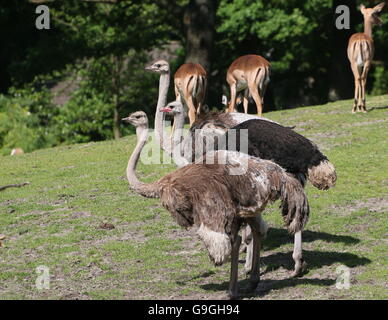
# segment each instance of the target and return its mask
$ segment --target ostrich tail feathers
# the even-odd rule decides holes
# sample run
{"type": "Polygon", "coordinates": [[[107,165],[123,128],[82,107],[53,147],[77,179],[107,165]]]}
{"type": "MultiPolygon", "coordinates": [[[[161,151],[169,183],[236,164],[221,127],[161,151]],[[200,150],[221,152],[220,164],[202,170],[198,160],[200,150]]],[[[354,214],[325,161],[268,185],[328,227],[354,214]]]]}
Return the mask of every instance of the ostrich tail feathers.
{"type": "Polygon", "coordinates": [[[302,184],[298,180],[291,176],[287,176],[285,185],[283,185],[281,190],[282,212],[283,218],[289,232],[292,234],[303,229],[308,220],[309,214],[309,206],[307,197],[305,193],[302,184]]]}
{"type": "Polygon", "coordinates": [[[336,182],[337,178],[336,172],[334,167],[332,163],[327,160],[323,160],[325,161],[321,161],[319,165],[312,167],[308,169],[308,178],[311,183],[317,188],[321,190],[326,190],[334,186],[336,182]]]}

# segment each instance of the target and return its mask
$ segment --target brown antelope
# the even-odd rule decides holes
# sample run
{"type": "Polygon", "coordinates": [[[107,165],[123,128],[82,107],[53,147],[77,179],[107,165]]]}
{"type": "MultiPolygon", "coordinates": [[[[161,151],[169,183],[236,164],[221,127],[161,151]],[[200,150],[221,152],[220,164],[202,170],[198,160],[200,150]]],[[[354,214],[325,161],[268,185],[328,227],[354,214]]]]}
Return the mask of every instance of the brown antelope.
{"type": "Polygon", "coordinates": [[[374,44],[372,36],[372,26],[375,25],[381,26],[382,20],[377,15],[384,7],[385,3],[384,2],[377,5],[373,8],[367,8],[363,5],[360,6],[360,10],[364,17],[364,32],[354,34],[350,37],[347,50],[348,58],[350,62],[352,71],[354,76],[355,86],[354,103],[352,113],[357,111],[366,112],[365,95],[365,89],[368,72],[370,68],[374,53],[374,44]]]}
{"type": "Polygon", "coordinates": [[[174,81],[176,100],[180,101],[187,106],[188,110],[188,114],[190,122],[190,127],[195,120],[196,115],[200,113],[203,109],[203,105],[205,97],[207,82],[207,74],[204,68],[200,64],[194,63],[185,63],[177,70],[174,76],[174,81]]]}
{"type": "Polygon", "coordinates": [[[23,154],[24,153],[23,149],[19,148],[15,148],[13,149],[12,150],[10,156],[11,154],[11,156],[23,154]]]}
{"type": "Polygon", "coordinates": [[[264,58],[258,55],[246,55],[238,58],[231,64],[227,72],[226,79],[230,87],[230,94],[231,96],[228,108],[228,112],[235,112],[236,100],[238,92],[245,90],[243,100],[244,112],[248,114],[248,98],[250,94],[254,100],[257,108],[257,115],[262,116],[263,100],[266,88],[269,82],[270,70],[270,63],[264,58]]]}

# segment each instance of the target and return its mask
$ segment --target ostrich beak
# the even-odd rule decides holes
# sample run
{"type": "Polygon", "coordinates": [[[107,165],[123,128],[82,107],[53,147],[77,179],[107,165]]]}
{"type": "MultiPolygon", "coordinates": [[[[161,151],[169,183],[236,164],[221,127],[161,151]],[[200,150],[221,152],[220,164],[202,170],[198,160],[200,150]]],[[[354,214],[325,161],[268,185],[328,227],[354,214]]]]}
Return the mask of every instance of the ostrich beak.
{"type": "Polygon", "coordinates": [[[153,66],[149,66],[145,67],[145,70],[152,71],[154,70],[153,66]]]}
{"type": "Polygon", "coordinates": [[[120,119],[124,122],[130,122],[131,121],[131,117],[129,116],[125,118],[120,119]]]}
{"type": "Polygon", "coordinates": [[[168,107],[163,107],[165,108],[161,108],[160,111],[160,112],[164,112],[167,113],[172,112],[172,109],[168,107]]]}

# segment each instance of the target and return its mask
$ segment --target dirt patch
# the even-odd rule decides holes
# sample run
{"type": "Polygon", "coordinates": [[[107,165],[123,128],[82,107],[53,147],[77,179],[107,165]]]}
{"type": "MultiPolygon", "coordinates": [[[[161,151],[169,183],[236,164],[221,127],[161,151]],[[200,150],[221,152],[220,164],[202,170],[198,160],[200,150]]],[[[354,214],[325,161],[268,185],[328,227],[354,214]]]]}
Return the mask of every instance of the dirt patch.
{"type": "Polygon", "coordinates": [[[340,206],[336,205],[330,207],[336,211],[345,212],[346,214],[350,214],[353,212],[359,211],[360,209],[367,208],[369,212],[376,212],[380,213],[388,211],[388,199],[384,198],[369,198],[371,199],[362,200],[358,200],[348,205],[344,206],[340,206]]]}
{"type": "Polygon", "coordinates": [[[111,230],[115,228],[116,227],[112,224],[110,223],[102,223],[99,225],[99,229],[111,230]]]}
{"type": "Polygon", "coordinates": [[[346,128],[347,127],[358,127],[362,126],[371,125],[373,124],[387,122],[388,120],[382,119],[376,119],[378,120],[368,121],[360,122],[349,124],[344,124],[340,127],[346,128]]]}

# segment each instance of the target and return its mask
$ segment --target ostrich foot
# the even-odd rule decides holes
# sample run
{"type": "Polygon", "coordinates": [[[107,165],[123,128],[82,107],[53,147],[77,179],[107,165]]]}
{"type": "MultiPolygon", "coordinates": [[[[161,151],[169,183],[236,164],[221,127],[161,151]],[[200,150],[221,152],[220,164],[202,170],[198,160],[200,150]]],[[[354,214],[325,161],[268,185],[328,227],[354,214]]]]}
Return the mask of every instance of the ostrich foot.
{"type": "Polygon", "coordinates": [[[229,291],[227,297],[229,300],[238,300],[239,298],[239,296],[237,292],[233,292],[229,291]]]}
{"type": "Polygon", "coordinates": [[[248,293],[249,292],[254,292],[257,288],[258,285],[260,281],[259,277],[258,279],[252,280],[250,280],[248,285],[246,289],[248,293]]]}
{"type": "Polygon", "coordinates": [[[302,259],[295,264],[295,269],[291,276],[292,278],[300,276],[307,270],[307,263],[302,259]]]}

